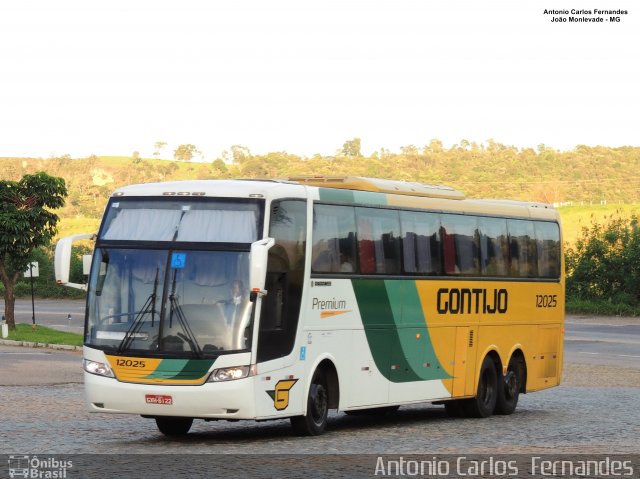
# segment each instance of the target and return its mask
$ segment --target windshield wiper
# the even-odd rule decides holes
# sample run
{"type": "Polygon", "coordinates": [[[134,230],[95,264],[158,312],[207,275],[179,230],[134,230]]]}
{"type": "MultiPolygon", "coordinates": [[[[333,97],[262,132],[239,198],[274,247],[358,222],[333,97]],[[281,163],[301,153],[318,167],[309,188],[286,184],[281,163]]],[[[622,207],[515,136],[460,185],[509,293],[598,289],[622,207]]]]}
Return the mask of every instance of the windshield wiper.
{"type": "Polygon", "coordinates": [[[169,320],[171,328],[174,311],[176,314],[177,319],[186,335],[179,334],[177,335],[187,342],[195,355],[198,359],[202,358],[202,350],[199,345],[194,334],[189,326],[177,297],[176,292],[176,280],[177,270],[174,270],[172,285],[172,290],[169,296],[170,304],[171,304],[169,320]]]}
{"type": "Polygon", "coordinates": [[[142,326],[144,317],[148,314],[150,309],[151,315],[151,326],[154,326],[155,311],[159,272],[159,268],[156,268],[156,272],[153,290],[152,292],[145,302],[142,308],[138,313],[122,340],[118,348],[118,353],[120,354],[127,349],[128,349],[135,336],[140,330],[142,326]]]}

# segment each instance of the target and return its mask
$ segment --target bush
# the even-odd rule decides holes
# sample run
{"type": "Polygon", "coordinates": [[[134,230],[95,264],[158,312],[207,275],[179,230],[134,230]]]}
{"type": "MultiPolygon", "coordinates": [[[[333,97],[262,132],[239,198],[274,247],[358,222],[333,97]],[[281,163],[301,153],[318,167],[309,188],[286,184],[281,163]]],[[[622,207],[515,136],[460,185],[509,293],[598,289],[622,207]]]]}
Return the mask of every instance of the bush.
{"type": "Polygon", "coordinates": [[[605,225],[595,224],[589,228],[583,228],[581,236],[576,243],[575,249],[567,247],[565,255],[567,278],[567,297],[572,301],[589,300],[601,303],[606,302],[612,305],[626,305],[636,308],[640,305],[640,229],[636,215],[629,218],[613,218],[605,225]]]}

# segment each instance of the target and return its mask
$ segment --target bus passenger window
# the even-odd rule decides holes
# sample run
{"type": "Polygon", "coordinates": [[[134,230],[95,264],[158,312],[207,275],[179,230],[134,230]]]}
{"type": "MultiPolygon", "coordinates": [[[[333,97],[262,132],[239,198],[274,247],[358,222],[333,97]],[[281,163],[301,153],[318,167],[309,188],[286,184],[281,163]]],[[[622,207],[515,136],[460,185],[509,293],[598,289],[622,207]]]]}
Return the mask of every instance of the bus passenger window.
{"type": "Polygon", "coordinates": [[[507,226],[506,219],[497,218],[479,217],[481,271],[482,275],[489,276],[507,276],[509,273],[509,254],[507,226]]]}
{"type": "Polygon", "coordinates": [[[438,214],[407,211],[401,211],[400,215],[403,252],[403,268],[405,273],[418,274],[440,274],[440,219],[438,214]]]}
{"type": "Polygon", "coordinates": [[[478,236],[477,217],[448,214],[443,214],[442,219],[443,229],[444,259],[445,273],[456,275],[479,275],[479,263],[478,236]]]}
{"type": "Polygon", "coordinates": [[[533,277],[537,276],[537,264],[535,236],[533,222],[522,220],[508,220],[509,241],[510,249],[510,275],[514,277],[533,277]]]}
{"type": "Polygon", "coordinates": [[[356,271],[355,248],[355,221],[354,208],[349,206],[318,205],[314,206],[313,241],[311,264],[313,273],[347,273],[356,271]]]}
{"type": "Polygon", "coordinates": [[[558,278],[560,275],[560,239],[559,228],[556,223],[546,222],[535,222],[535,228],[537,248],[538,274],[544,278],[558,278]]]}
{"type": "Polygon", "coordinates": [[[360,273],[365,274],[400,274],[400,230],[398,212],[394,210],[390,210],[371,208],[356,208],[358,243],[358,249],[360,264],[360,273]]]}

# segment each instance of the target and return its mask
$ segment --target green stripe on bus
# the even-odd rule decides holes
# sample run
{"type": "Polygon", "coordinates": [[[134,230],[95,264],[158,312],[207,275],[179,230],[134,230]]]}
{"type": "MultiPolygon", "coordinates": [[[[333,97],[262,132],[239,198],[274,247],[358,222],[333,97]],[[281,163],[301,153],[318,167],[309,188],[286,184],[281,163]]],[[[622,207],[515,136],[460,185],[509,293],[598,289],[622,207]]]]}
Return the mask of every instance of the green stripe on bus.
{"type": "Polygon", "coordinates": [[[174,359],[163,359],[154,372],[144,378],[149,379],[178,379],[189,380],[198,379],[204,376],[213,363],[213,360],[196,360],[174,359]]]}
{"type": "Polygon", "coordinates": [[[385,193],[380,193],[352,190],[328,188],[319,188],[319,196],[321,201],[334,202],[344,204],[362,204],[383,205],[387,205],[387,197],[385,193]]]}
{"type": "Polygon", "coordinates": [[[212,364],[213,364],[213,360],[189,360],[185,367],[182,369],[176,379],[198,379],[203,377],[209,370],[212,364]]]}
{"type": "Polygon", "coordinates": [[[442,368],[436,356],[427,330],[414,281],[365,279],[356,279],[352,282],[363,324],[367,341],[377,368],[383,376],[394,383],[447,378],[451,377],[442,368]]]}
{"type": "Polygon", "coordinates": [[[158,365],[155,371],[144,378],[149,379],[170,379],[175,377],[186,365],[189,360],[185,359],[163,359],[158,365]]]}
{"type": "Polygon", "coordinates": [[[421,379],[426,380],[450,378],[437,357],[427,328],[422,306],[416,286],[415,281],[409,280],[386,280],[385,284],[390,302],[400,310],[400,315],[395,310],[396,318],[396,324],[399,324],[398,334],[403,354],[413,370],[421,379]]]}

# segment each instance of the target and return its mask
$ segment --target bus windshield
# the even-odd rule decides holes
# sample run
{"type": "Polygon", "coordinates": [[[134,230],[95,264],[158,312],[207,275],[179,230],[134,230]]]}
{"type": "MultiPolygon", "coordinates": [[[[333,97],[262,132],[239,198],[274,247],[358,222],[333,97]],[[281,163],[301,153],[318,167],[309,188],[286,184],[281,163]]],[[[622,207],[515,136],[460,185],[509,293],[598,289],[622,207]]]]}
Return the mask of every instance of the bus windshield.
{"type": "Polygon", "coordinates": [[[251,243],[257,240],[262,220],[263,202],[259,200],[222,198],[205,198],[195,199],[166,197],[168,198],[124,198],[112,199],[108,207],[99,237],[99,241],[145,241],[158,242],[251,243]]]}
{"type": "Polygon", "coordinates": [[[250,348],[252,304],[249,300],[248,288],[249,253],[244,251],[188,251],[102,247],[97,249],[94,256],[88,294],[88,310],[85,344],[113,353],[124,354],[151,355],[159,354],[177,357],[211,357],[230,352],[244,351],[250,348]]]}

